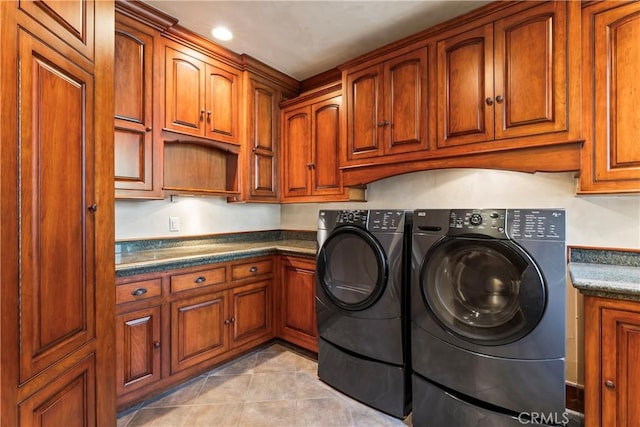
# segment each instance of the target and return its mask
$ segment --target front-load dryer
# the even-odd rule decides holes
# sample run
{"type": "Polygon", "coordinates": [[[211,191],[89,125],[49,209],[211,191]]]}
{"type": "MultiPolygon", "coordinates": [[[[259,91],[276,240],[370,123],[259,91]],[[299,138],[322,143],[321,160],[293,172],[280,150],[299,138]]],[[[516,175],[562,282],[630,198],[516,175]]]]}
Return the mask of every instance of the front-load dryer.
{"type": "Polygon", "coordinates": [[[454,209],[450,210],[418,210],[414,212],[412,239],[411,326],[413,381],[413,422],[416,427],[435,425],[460,426],[518,426],[540,420],[539,413],[548,424],[563,423],[565,407],[565,338],[566,282],[565,215],[563,210],[532,209],[454,209]]]}
{"type": "Polygon", "coordinates": [[[359,210],[319,211],[316,301],[319,340],[318,363],[318,375],[320,379],[342,392],[370,406],[394,416],[401,418],[409,414],[411,401],[410,386],[408,301],[408,239],[411,231],[407,226],[410,214],[402,210],[359,210]]]}

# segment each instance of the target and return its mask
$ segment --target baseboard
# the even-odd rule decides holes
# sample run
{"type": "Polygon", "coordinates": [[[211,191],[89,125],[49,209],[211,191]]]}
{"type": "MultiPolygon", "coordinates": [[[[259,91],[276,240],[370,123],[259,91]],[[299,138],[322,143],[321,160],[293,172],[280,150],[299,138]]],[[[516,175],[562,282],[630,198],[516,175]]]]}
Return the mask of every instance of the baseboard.
{"type": "Polygon", "coordinates": [[[571,383],[566,383],[566,407],[571,410],[582,413],[584,413],[584,390],[583,386],[571,383]]]}

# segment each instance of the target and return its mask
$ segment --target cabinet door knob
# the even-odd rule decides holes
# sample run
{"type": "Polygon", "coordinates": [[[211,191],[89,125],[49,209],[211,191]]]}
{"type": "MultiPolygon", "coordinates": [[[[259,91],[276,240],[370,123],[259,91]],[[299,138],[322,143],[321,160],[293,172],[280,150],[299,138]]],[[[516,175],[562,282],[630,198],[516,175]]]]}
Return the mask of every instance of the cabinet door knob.
{"type": "Polygon", "coordinates": [[[201,276],[197,278],[194,281],[194,283],[198,283],[198,284],[202,283],[206,281],[206,277],[205,276],[201,276]]]}
{"type": "Polygon", "coordinates": [[[138,288],[131,292],[131,295],[135,296],[139,296],[143,295],[147,293],[147,289],[145,288],[138,288]]]}
{"type": "Polygon", "coordinates": [[[98,205],[94,203],[95,204],[93,204],[89,206],[88,205],[88,210],[95,213],[98,209],[98,205]]]}
{"type": "Polygon", "coordinates": [[[496,102],[500,104],[502,104],[504,100],[505,99],[501,96],[499,94],[496,98],[496,102]]]}
{"type": "Polygon", "coordinates": [[[378,121],[378,126],[381,127],[386,126],[390,123],[386,120],[383,121],[379,122],[378,121]]]}
{"type": "Polygon", "coordinates": [[[210,110],[208,110],[207,113],[208,116],[210,117],[212,113],[212,111],[210,110]]]}
{"type": "Polygon", "coordinates": [[[605,382],[605,386],[608,388],[615,388],[615,384],[614,382],[610,380],[606,380],[605,382]]]}
{"type": "Polygon", "coordinates": [[[152,131],[152,127],[148,126],[150,127],[146,127],[145,130],[147,132],[148,132],[152,131]]]}
{"type": "Polygon", "coordinates": [[[235,317],[232,317],[230,320],[231,323],[235,323],[236,320],[235,317]]]}
{"type": "Polygon", "coordinates": [[[492,106],[494,102],[492,98],[488,97],[485,101],[488,106],[492,106]]]}
{"type": "Polygon", "coordinates": [[[227,325],[231,323],[231,319],[227,319],[224,321],[224,325],[225,324],[227,325]]]}
{"type": "Polygon", "coordinates": [[[156,348],[160,348],[161,344],[161,343],[157,341],[153,343],[153,347],[156,348]]]}
{"type": "Polygon", "coordinates": [[[203,107],[200,111],[200,120],[203,120],[204,118],[205,110],[203,107]]]}

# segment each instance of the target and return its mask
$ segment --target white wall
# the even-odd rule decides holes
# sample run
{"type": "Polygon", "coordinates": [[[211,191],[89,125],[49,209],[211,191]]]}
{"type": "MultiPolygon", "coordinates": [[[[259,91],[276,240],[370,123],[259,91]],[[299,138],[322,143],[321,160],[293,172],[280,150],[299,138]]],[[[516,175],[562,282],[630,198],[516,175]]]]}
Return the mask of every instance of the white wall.
{"type": "Polygon", "coordinates": [[[187,236],[234,232],[280,229],[280,206],[276,204],[241,204],[227,203],[225,199],[220,197],[179,197],[174,204],[170,199],[147,201],[116,201],[115,208],[115,236],[116,240],[138,239],[187,236]],[[180,217],[180,232],[169,232],[169,217],[180,217]]]}
{"type": "Polygon", "coordinates": [[[640,195],[602,196],[579,196],[575,195],[576,181],[573,173],[544,173],[530,174],[517,172],[469,169],[449,169],[412,173],[386,179],[368,185],[366,203],[344,203],[283,205],[281,211],[281,228],[286,229],[302,229],[315,230],[319,209],[360,208],[364,209],[379,208],[413,209],[421,208],[564,208],[567,212],[567,245],[573,245],[618,248],[640,248],[640,195]]]}

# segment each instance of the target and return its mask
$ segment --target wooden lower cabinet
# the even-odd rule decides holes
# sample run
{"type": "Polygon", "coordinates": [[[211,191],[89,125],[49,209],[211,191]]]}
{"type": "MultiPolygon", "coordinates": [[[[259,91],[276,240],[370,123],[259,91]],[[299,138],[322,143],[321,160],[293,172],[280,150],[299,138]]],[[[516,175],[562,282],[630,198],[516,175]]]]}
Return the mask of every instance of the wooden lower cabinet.
{"type": "Polygon", "coordinates": [[[140,401],[203,373],[224,362],[274,338],[273,305],[275,256],[260,257],[119,278],[116,287],[117,308],[116,325],[117,385],[118,409],[122,410],[140,401]]]}
{"type": "Polygon", "coordinates": [[[117,361],[117,394],[120,395],[160,381],[161,367],[161,305],[154,305],[147,308],[139,309],[118,314],[116,318],[117,361]]]}
{"type": "Polygon", "coordinates": [[[317,336],[318,338],[315,305],[316,286],[315,259],[306,257],[281,256],[280,272],[279,307],[280,316],[279,323],[279,337],[294,344],[314,352],[318,352],[317,336]]]}
{"type": "Polygon", "coordinates": [[[640,355],[640,302],[635,302],[588,296],[584,297],[585,322],[585,360],[585,427],[603,426],[612,427],[635,427],[640,425],[640,402],[637,397],[640,393],[640,366],[638,362],[640,355]]]}
{"type": "Polygon", "coordinates": [[[271,279],[235,288],[233,288],[229,291],[231,304],[231,347],[234,348],[251,341],[263,338],[269,339],[273,337],[272,306],[273,308],[272,295],[273,281],[271,279]]]}
{"type": "Polygon", "coordinates": [[[229,322],[228,297],[226,292],[217,292],[196,297],[181,299],[171,303],[171,374],[193,366],[206,360],[223,353],[228,350],[227,326],[229,322]]]}

